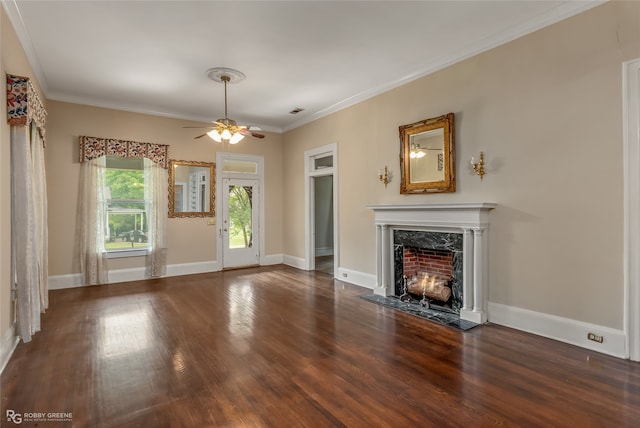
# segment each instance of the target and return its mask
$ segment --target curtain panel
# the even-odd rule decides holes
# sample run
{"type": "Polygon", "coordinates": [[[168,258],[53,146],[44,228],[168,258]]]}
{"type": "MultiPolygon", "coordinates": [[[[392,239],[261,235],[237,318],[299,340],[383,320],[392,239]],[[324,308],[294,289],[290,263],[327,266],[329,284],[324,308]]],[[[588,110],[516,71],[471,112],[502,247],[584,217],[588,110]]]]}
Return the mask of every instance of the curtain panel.
{"type": "Polygon", "coordinates": [[[12,287],[17,295],[16,316],[16,333],[25,342],[29,342],[33,334],[40,330],[40,315],[48,306],[48,239],[47,216],[46,179],[44,156],[44,144],[46,112],[29,78],[7,74],[7,119],[10,126],[11,168],[11,223],[12,287]]]}
{"type": "Polygon", "coordinates": [[[90,285],[108,283],[108,262],[104,244],[107,227],[106,220],[107,201],[105,180],[106,172],[106,156],[84,162],[81,166],[81,173],[80,192],[77,223],[78,229],[76,246],[79,250],[80,267],[85,277],[85,284],[90,285]]]}

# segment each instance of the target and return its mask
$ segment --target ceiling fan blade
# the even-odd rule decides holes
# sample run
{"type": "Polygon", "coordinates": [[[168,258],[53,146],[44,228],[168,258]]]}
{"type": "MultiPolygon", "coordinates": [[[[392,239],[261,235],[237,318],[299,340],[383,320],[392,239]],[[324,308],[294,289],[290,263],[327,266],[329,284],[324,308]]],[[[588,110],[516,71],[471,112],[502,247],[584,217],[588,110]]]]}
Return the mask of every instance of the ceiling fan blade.
{"type": "Polygon", "coordinates": [[[200,135],[199,135],[195,137],[194,138],[194,139],[198,139],[203,137],[207,135],[207,133],[205,133],[200,135]]]}
{"type": "Polygon", "coordinates": [[[258,134],[260,133],[253,132],[248,129],[244,128],[245,129],[240,129],[238,132],[243,135],[246,136],[251,136],[257,138],[261,138],[259,139],[266,137],[262,134],[258,134]]]}
{"type": "Polygon", "coordinates": [[[213,128],[210,126],[184,126],[181,128],[186,129],[204,129],[213,128]]]}

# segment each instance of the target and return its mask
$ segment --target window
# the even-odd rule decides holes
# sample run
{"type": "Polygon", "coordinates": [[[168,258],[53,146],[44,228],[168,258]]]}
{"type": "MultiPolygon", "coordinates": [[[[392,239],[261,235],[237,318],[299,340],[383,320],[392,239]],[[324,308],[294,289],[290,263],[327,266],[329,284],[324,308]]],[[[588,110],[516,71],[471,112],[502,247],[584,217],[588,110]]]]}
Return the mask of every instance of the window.
{"type": "Polygon", "coordinates": [[[149,243],[149,229],[146,208],[147,202],[145,198],[145,179],[143,158],[125,158],[113,156],[108,156],[106,160],[105,182],[106,224],[108,230],[105,233],[105,251],[110,252],[119,252],[135,250],[147,250],[149,243]]]}

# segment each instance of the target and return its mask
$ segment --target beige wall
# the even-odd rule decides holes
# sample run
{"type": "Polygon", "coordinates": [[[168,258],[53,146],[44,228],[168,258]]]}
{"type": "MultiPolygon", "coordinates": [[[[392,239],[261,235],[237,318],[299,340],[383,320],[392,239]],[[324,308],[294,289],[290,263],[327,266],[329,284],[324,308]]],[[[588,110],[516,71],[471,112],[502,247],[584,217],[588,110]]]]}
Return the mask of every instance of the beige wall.
{"type": "Polygon", "coordinates": [[[284,137],[285,175],[284,179],[285,219],[284,253],[296,257],[304,257],[304,191],[303,150],[334,142],[338,142],[340,267],[375,275],[375,229],[369,204],[391,204],[465,202],[496,202],[500,206],[491,213],[490,248],[490,301],[622,330],[623,316],[623,252],[622,101],[621,63],[640,56],[640,2],[613,2],[601,6],[289,132],[284,137]],[[450,112],[456,113],[457,190],[454,194],[400,195],[398,126],[450,112]],[[482,150],[485,154],[487,173],[483,181],[474,176],[468,162],[482,150]],[[376,171],[388,164],[393,178],[387,189],[377,180],[376,171]]]}
{"type": "MultiPolygon", "coordinates": [[[[11,206],[10,191],[11,187],[10,172],[10,135],[6,117],[6,97],[2,97],[3,101],[0,108],[0,242],[3,242],[0,246],[0,339],[12,324],[13,314],[11,300],[11,206]]],[[[1,69],[0,74],[4,80],[5,73],[30,77],[41,99],[45,101],[34,73],[27,60],[11,24],[6,15],[4,9],[0,8],[0,43],[1,69]]]]}
{"type": "MultiPolygon", "coordinates": [[[[194,136],[203,132],[197,129],[185,129],[181,127],[200,125],[193,122],[49,100],[48,141],[46,155],[49,213],[49,272],[51,276],[79,273],[80,269],[74,250],[75,229],[78,221],[76,215],[80,169],[78,158],[78,137],[84,135],[122,139],[170,145],[169,154],[171,159],[215,162],[216,150],[221,150],[222,145],[205,138],[194,140],[194,136]]],[[[282,175],[281,134],[266,133],[266,137],[262,140],[247,138],[229,151],[261,155],[265,158],[266,234],[266,255],[282,254],[282,175]]],[[[168,264],[175,264],[216,261],[216,226],[208,226],[206,218],[169,218],[168,223],[168,264]]],[[[144,266],[144,258],[110,259],[110,269],[123,269],[144,266]]]]}

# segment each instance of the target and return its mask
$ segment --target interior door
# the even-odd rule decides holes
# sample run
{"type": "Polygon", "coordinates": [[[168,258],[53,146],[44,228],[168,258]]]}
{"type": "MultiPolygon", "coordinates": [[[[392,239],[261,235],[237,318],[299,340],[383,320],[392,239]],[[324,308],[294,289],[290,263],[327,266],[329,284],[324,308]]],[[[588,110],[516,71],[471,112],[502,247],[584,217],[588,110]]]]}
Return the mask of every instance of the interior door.
{"type": "Polygon", "coordinates": [[[223,201],[222,225],[220,232],[223,243],[223,268],[230,268],[255,265],[259,264],[259,237],[258,194],[259,190],[258,181],[254,180],[224,178],[223,183],[223,201]]]}

